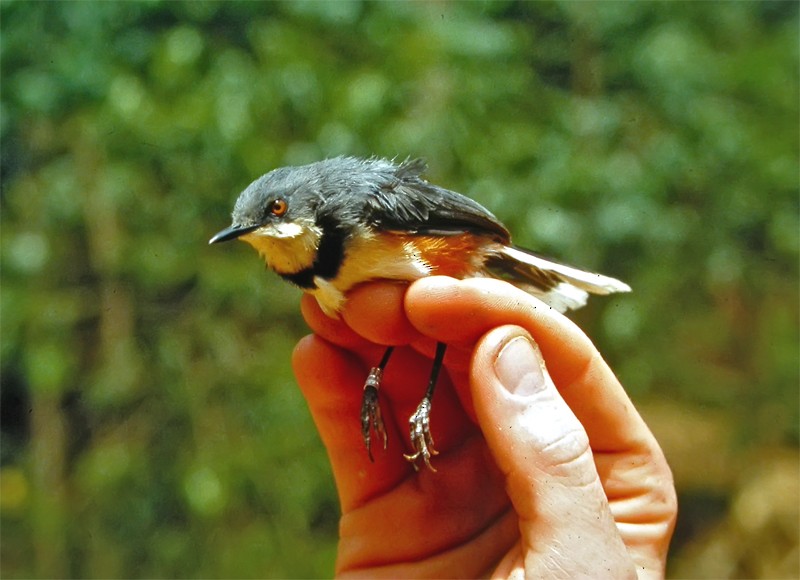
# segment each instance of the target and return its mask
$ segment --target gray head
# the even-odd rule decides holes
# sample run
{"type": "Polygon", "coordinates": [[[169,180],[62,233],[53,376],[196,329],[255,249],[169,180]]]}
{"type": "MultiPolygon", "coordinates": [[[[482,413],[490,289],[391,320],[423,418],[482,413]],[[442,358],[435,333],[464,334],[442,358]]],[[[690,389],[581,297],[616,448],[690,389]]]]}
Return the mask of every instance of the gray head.
{"type": "MultiPolygon", "coordinates": [[[[335,195],[368,191],[376,185],[397,179],[401,167],[387,160],[378,158],[362,159],[351,157],[336,157],[307,165],[275,169],[254,181],[239,195],[232,214],[232,225],[216,234],[208,243],[216,243],[235,239],[259,230],[264,234],[270,233],[278,237],[285,237],[297,231],[297,227],[314,227],[317,208],[327,199],[335,195]]],[[[425,166],[420,163],[413,166],[413,170],[417,175],[425,166]]],[[[359,208],[352,206],[352,210],[355,215],[359,208]]],[[[350,196],[354,201],[359,198],[350,196]]]]}

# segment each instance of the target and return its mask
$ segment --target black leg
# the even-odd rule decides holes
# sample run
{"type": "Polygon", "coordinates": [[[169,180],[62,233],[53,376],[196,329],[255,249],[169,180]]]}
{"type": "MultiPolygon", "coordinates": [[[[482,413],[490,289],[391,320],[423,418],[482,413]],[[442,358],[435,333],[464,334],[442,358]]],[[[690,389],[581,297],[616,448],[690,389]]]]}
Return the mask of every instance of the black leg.
{"type": "Polygon", "coordinates": [[[383,439],[383,448],[386,449],[388,444],[388,437],[385,429],[380,410],[378,392],[383,372],[392,354],[394,347],[388,347],[383,356],[378,366],[371,369],[364,386],[361,411],[362,435],[370,460],[374,462],[371,447],[371,431],[383,439]]]}
{"type": "Polygon", "coordinates": [[[437,343],[435,356],[432,367],[429,383],[424,397],[409,420],[410,435],[413,453],[404,457],[413,464],[415,469],[418,469],[417,461],[420,457],[430,470],[436,471],[430,463],[431,456],[439,454],[434,448],[434,442],[430,430],[430,415],[432,398],[441,368],[446,350],[446,343],[437,343]]]}

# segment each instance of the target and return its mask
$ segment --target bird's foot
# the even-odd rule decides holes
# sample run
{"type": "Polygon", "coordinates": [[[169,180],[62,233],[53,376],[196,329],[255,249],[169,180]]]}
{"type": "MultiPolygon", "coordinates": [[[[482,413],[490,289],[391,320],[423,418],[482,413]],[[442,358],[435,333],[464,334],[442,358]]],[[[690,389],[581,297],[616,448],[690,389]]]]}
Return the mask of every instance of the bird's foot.
{"type": "Polygon", "coordinates": [[[431,403],[430,399],[426,397],[421,402],[414,413],[409,420],[410,436],[412,447],[414,451],[412,454],[404,454],[404,457],[413,465],[415,470],[419,471],[418,460],[421,459],[430,470],[435,472],[437,470],[430,464],[430,458],[438,453],[434,448],[434,442],[430,430],[430,419],[431,403]]]}
{"type": "Polygon", "coordinates": [[[383,448],[386,449],[388,444],[388,438],[381,415],[378,392],[382,376],[382,370],[377,367],[372,367],[364,386],[363,393],[361,414],[362,432],[362,436],[369,455],[370,461],[374,462],[371,447],[371,441],[372,431],[377,436],[383,440],[383,448]]]}

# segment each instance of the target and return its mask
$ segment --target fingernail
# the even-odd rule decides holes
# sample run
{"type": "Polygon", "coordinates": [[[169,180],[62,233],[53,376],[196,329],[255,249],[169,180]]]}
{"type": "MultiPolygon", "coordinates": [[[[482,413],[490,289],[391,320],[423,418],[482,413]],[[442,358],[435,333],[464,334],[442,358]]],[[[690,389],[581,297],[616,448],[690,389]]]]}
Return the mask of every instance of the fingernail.
{"type": "Polygon", "coordinates": [[[500,351],[494,364],[495,371],[502,385],[511,393],[524,396],[533,394],[545,388],[545,379],[537,348],[527,337],[519,336],[509,341],[500,351]]]}

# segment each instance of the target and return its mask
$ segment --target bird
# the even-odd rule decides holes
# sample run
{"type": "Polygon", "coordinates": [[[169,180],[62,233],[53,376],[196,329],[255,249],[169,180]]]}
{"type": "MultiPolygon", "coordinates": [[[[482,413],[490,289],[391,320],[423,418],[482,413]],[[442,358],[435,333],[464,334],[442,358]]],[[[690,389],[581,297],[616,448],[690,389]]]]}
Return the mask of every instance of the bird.
{"type": "MultiPolygon", "coordinates": [[[[630,286],[614,278],[569,266],[513,245],[510,232],[489,210],[467,196],[430,183],[423,176],[428,167],[423,159],[409,158],[399,162],[379,157],[338,156],[305,165],[277,168],[256,179],[240,193],[233,208],[231,225],[210,238],[210,244],[239,239],[253,246],[274,273],[315,297],[323,313],[335,319],[343,308],[349,290],[360,283],[372,280],[413,281],[430,275],[443,275],[459,278],[486,277],[503,280],[531,294],[559,312],[581,308],[590,294],[603,295],[631,291],[630,286]]],[[[434,472],[431,457],[437,454],[429,426],[433,395],[446,351],[445,343],[437,343],[427,390],[409,421],[411,453],[403,455],[418,470],[421,461],[434,472]]],[[[380,410],[379,393],[382,377],[394,349],[389,346],[378,364],[370,369],[363,388],[361,411],[362,436],[370,459],[374,461],[372,450],[372,434],[382,440],[384,451],[389,443],[380,410]]]]}

